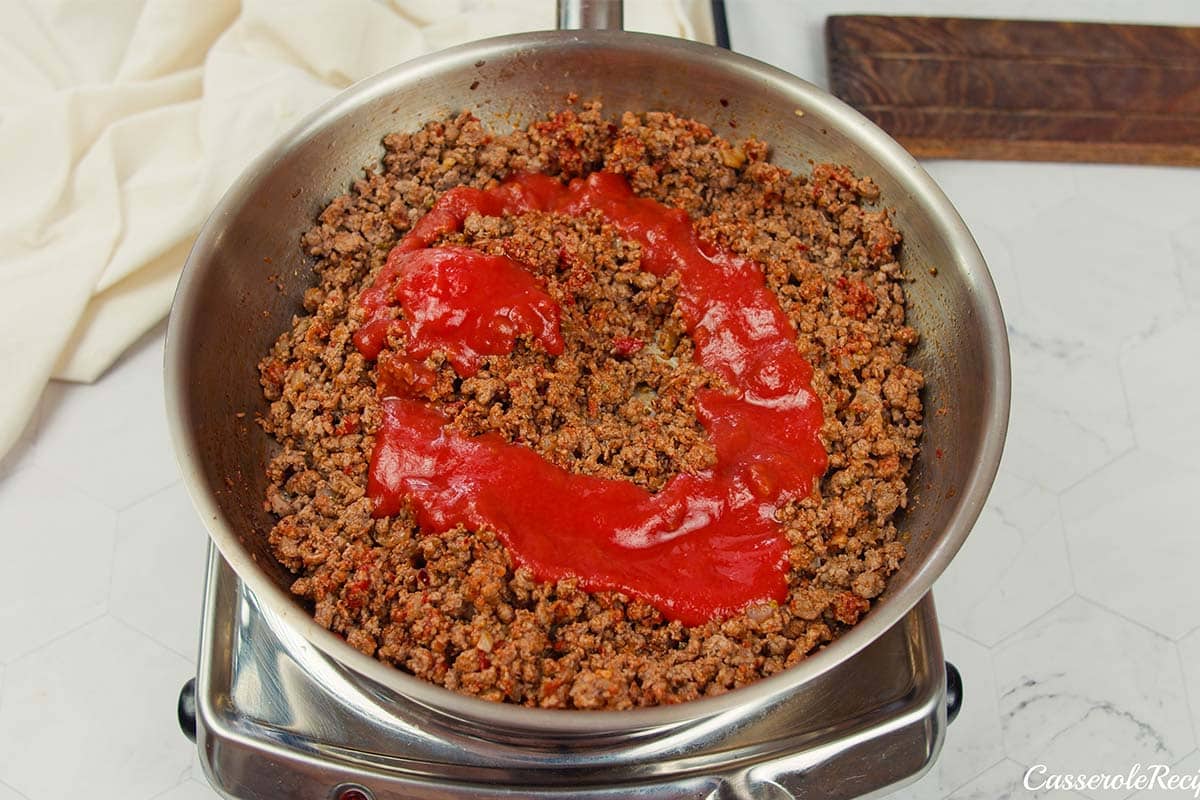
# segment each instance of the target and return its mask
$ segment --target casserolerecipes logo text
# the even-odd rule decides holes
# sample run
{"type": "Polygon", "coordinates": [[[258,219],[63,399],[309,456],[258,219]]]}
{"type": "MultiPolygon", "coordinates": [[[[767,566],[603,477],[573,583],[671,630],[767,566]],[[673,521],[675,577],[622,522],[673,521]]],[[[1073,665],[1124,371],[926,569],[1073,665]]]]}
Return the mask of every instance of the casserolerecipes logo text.
{"type": "Polygon", "coordinates": [[[1023,782],[1024,787],[1030,791],[1055,790],[1078,791],[1115,790],[1143,790],[1155,788],[1171,791],[1189,792],[1193,798],[1200,798],[1200,773],[1176,773],[1169,765],[1161,764],[1148,765],[1134,764],[1127,772],[1083,774],[1054,773],[1044,764],[1035,764],[1026,771],[1023,782]]]}

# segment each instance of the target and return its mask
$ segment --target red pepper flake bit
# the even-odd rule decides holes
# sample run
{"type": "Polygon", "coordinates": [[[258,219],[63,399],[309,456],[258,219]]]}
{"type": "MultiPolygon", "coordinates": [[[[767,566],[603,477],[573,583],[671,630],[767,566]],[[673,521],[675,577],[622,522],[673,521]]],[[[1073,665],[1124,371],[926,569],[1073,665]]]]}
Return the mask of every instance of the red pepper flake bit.
{"type": "Polygon", "coordinates": [[[359,429],[360,417],[359,413],[350,413],[343,417],[334,430],[334,435],[343,436],[357,433],[359,429]]]}
{"type": "Polygon", "coordinates": [[[868,610],[870,606],[869,601],[849,591],[838,594],[833,604],[835,618],[840,622],[847,625],[853,625],[857,623],[860,616],[868,610]]]}
{"type": "Polygon", "coordinates": [[[421,568],[417,574],[417,578],[421,583],[425,585],[429,585],[430,581],[430,577],[428,572],[426,568],[421,568]]]}
{"type": "Polygon", "coordinates": [[[837,288],[845,295],[842,305],[842,313],[860,321],[865,319],[875,311],[878,301],[874,293],[862,280],[849,280],[844,277],[839,277],[836,281],[837,288]]]}
{"type": "Polygon", "coordinates": [[[404,397],[419,397],[430,391],[436,382],[436,374],[422,362],[411,359],[406,353],[384,352],[377,361],[377,394],[381,397],[395,396],[404,397]]]}
{"type": "Polygon", "coordinates": [[[615,139],[612,145],[613,155],[617,158],[627,158],[633,160],[642,158],[646,152],[646,146],[638,137],[632,134],[625,134],[615,139]]]}
{"type": "Polygon", "coordinates": [[[343,602],[346,607],[352,610],[359,610],[365,605],[366,599],[365,594],[370,587],[371,583],[369,578],[366,578],[347,584],[343,602]]]}
{"type": "Polygon", "coordinates": [[[899,456],[895,453],[883,457],[878,460],[877,467],[878,474],[882,477],[890,477],[896,474],[899,469],[900,463],[899,456]]]}
{"type": "Polygon", "coordinates": [[[277,359],[272,359],[262,368],[262,374],[265,380],[272,384],[282,384],[286,376],[287,366],[281,361],[277,359]]]}
{"type": "Polygon", "coordinates": [[[645,346],[645,342],[640,339],[633,337],[618,337],[613,340],[613,352],[617,355],[623,357],[628,357],[633,355],[640,351],[645,346]]]}
{"type": "Polygon", "coordinates": [[[935,451],[935,455],[937,459],[939,459],[943,458],[944,453],[942,449],[940,448],[936,448],[935,451]]]}

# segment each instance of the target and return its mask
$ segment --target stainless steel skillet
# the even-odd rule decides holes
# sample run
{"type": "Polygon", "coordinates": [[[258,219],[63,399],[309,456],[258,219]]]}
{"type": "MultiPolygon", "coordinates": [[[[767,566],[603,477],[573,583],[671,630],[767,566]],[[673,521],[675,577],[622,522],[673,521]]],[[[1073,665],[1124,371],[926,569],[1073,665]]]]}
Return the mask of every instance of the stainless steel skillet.
{"type": "MultiPolygon", "coordinates": [[[[169,323],[165,364],[167,401],[172,434],[186,484],[213,540],[244,583],[299,635],[358,678],[449,715],[481,733],[588,738],[656,730],[771,701],[845,661],[897,622],[925,594],[962,544],[983,505],[998,467],[1007,424],[1010,384],[1007,337],[998,299],[981,254],[959,216],[922,167],[886,134],[827,92],[777,69],[719,48],[658,36],[592,29],[514,35],[471,43],[408,62],[347,89],[262,155],[229,190],[200,233],[181,277],[169,323]],[[293,577],[274,560],[265,542],[273,521],[262,507],[271,442],[251,421],[255,410],[265,410],[255,364],[300,308],[303,290],[314,281],[306,264],[284,272],[282,293],[265,276],[301,263],[298,240],[321,209],[382,155],[382,136],[466,109],[498,129],[524,125],[562,107],[567,92],[604,100],[607,110],[671,110],[740,136],[753,135],[772,143],[774,161],[802,173],[812,160],[842,163],[875,179],[905,238],[902,262],[909,277],[910,321],[922,334],[913,362],[927,374],[926,408],[946,411],[928,415],[921,456],[910,478],[915,500],[898,521],[909,537],[909,555],[871,612],[850,632],[790,670],[720,697],[629,712],[549,711],[489,703],[442,689],[365,656],[314,622],[306,609],[287,591],[293,577]]],[[[564,4],[569,23],[595,25],[612,23],[612,3],[564,4]]]]}

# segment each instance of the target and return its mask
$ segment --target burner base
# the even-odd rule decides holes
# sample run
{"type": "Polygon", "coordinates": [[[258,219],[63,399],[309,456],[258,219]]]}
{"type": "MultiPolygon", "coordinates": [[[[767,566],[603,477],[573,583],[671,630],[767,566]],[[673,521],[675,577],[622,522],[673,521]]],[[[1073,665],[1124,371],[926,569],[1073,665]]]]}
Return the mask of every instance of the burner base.
{"type": "Polygon", "coordinates": [[[257,602],[215,550],[210,550],[199,673],[188,705],[190,681],[179,706],[181,725],[192,726],[209,781],[225,796],[247,800],[372,800],[479,798],[712,798],[858,798],[899,786],[923,774],[939,753],[947,720],[947,672],[950,676],[949,715],[952,719],[962,697],[957,672],[944,663],[931,595],[857,656],[806,685],[805,689],[761,707],[741,709],[662,731],[644,732],[626,739],[533,745],[470,734],[443,715],[406,700],[344,669],[297,636],[257,602]]]}

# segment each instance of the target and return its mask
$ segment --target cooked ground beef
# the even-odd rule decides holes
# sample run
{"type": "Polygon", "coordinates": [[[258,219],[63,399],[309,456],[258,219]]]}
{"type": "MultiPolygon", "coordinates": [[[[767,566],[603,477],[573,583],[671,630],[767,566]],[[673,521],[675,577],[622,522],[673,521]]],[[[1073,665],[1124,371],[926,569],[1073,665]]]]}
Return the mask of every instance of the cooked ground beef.
{"type": "MultiPolygon", "coordinates": [[[[312,603],[316,619],[364,652],[447,688],[493,700],[543,707],[617,709],[678,702],[723,692],[788,668],[859,621],[905,554],[892,517],[907,501],[906,478],[920,439],[922,373],[903,364],[918,334],[905,324],[904,277],[896,260],[900,240],[872,182],[840,166],[819,164],[802,177],[770,163],[765,142],[723,140],[701,123],[660,112],[605,118],[598,104],[582,104],[512,134],[493,135],[469,114],[385,138],[383,163],[330,204],[301,242],[321,280],[304,295],[304,309],[259,365],[269,411],[260,423],[281,447],[269,467],[268,509],[279,517],[269,539],[277,558],[298,575],[292,591],[312,603]],[[373,520],[365,480],[380,416],[375,363],[365,361],[350,340],[363,318],[355,299],[382,266],[390,249],[443,191],[462,184],[485,188],[522,169],[570,178],[602,169],[626,175],[636,193],[690,212],[701,235],[764,265],[767,282],[798,331],[797,345],[815,370],[813,385],[824,405],[829,468],[814,494],[777,514],[791,546],[788,600],[750,607],[738,616],[689,628],[620,593],[582,591],[574,580],[537,583],[489,530],[424,533],[407,514],[373,520]]],[[[517,217],[469,219],[463,231],[445,239],[529,263],[562,307],[565,353],[555,359],[527,341],[505,356],[487,357],[478,375],[462,380],[436,356],[428,362],[439,374],[429,400],[466,433],[496,432],[577,473],[629,480],[656,491],[673,475],[711,466],[715,452],[693,410],[695,391],[721,382],[691,360],[692,346],[675,309],[674,281],[639,270],[640,246],[617,238],[598,218],[532,213],[517,217]]]]}

